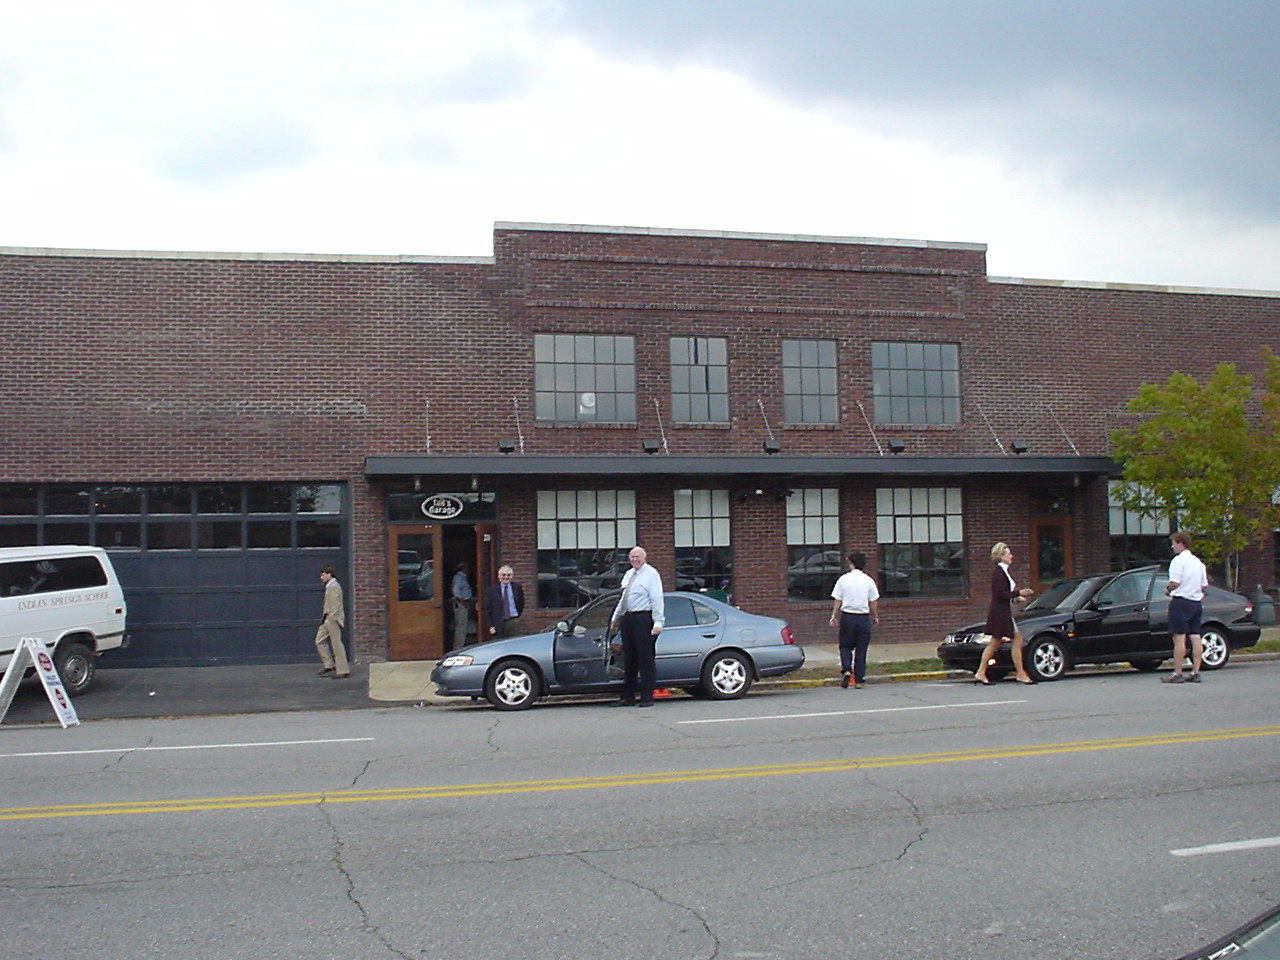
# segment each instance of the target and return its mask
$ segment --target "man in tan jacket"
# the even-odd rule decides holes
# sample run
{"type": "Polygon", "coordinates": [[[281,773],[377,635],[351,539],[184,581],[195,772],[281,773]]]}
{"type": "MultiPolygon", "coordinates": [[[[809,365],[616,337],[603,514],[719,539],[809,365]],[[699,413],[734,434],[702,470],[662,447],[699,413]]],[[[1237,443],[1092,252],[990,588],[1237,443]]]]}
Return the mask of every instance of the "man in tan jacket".
{"type": "Polygon", "coordinates": [[[336,578],[336,571],[332,566],[325,566],[320,573],[320,580],[325,586],[322,617],[315,638],[316,647],[323,665],[320,676],[332,674],[333,678],[341,679],[349,676],[349,664],[341,636],[342,629],[345,625],[345,619],[342,588],[336,578]]]}

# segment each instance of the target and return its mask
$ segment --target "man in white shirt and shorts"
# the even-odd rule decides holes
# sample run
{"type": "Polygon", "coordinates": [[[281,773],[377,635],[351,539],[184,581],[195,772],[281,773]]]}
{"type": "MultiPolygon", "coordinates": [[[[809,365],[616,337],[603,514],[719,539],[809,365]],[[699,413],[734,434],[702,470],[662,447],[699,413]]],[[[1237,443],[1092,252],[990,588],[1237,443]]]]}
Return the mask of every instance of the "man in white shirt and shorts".
{"type": "Polygon", "coordinates": [[[1165,590],[1170,599],[1168,610],[1169,629],[1173,639],[1174,666],[1172,675],[1161,679],[1165,683],[1201,682],[1200,674],[1203,649],[1201,634],[1202,600],[1208,581],[1205,566],[1190,550],[1191,538],[1186,531],[1177,531],[1170,537],[1175,556],[1169,566],[1169,581],[1165,590]],[[1183,677],[1183,663],[1186,657],[1186,640],[1189,635],[1191,642],[1192,671],[1188,677],[1183,677]]]}

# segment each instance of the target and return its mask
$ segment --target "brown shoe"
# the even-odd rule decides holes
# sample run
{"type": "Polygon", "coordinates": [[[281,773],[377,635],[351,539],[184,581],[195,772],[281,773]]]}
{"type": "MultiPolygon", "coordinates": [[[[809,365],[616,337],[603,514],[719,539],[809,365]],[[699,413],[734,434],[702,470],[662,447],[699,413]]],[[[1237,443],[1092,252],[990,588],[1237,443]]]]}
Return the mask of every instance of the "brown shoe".
{"type": "Polygon", "coordinates": [[[321,677],[334,672],[334,667],[326,667],[317,673],[321,677]]]}
{"type": "Polygon", "coordinates": [[[339,674],[335,673],[332,679],[347,679],[350,675],[349,673],[339,674]]]}

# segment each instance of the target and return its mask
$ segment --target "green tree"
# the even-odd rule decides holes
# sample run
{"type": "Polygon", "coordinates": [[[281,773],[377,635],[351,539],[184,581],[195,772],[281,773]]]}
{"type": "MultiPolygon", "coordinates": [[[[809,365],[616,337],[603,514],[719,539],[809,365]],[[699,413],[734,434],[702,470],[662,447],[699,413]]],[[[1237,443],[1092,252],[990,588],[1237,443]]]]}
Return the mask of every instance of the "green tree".
{"type": "Polygon", "coordinates": [[[1280,522],[1280,510],[1273,501],[1280,478],[1280,360],[1267,348],[1260,394],[1254,395],[1254,377],[1239,374],[1233,364],[1221,362],[1203,385],[1185,373],[1173,373],[1165,385],[1143,384],[1126,408],[1143,418],[1134,429],[1112,431],[1115,458],[1123,465],[1123,478],[1116,495],[1126,508],[1149,517],[1176,517],[1179,527],[1193,534],[1196,553],[1210,565],[1221,565],[1230,588],[1238,588],[1238,551],[1280,522]]]}

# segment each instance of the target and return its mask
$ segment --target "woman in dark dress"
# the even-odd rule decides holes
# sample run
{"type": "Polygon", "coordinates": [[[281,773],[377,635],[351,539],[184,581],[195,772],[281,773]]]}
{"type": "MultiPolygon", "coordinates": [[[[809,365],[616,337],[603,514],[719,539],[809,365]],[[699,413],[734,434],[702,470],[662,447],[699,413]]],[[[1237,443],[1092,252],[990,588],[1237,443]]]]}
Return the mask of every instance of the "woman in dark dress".
{"type": "Polygon", "coordinates": [[[1014,555],[1005,543],[999,542],[992,547],[991,559],[996,563],[991,579],[991,595],[985,627],[988,641],[974,678],[975,682],[984,685],[994,685],[986,676],[986,671],[1003,642],[1010,641],[1012,658],[1017,681],[1026,685],[1035,683],[1026,672],[1023,661],[1023,649],[1024,639],[1013,621],[1012,606],[1013,602],[1024,602],[1034,592],[1028,588],[1018,588],[1009,571],[1014,555]]]}

